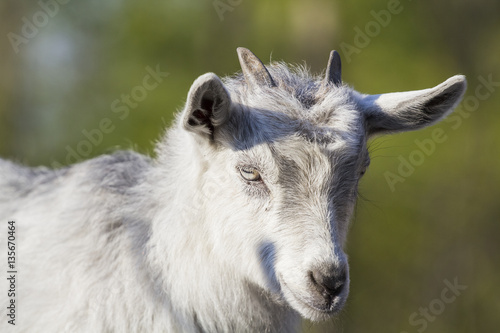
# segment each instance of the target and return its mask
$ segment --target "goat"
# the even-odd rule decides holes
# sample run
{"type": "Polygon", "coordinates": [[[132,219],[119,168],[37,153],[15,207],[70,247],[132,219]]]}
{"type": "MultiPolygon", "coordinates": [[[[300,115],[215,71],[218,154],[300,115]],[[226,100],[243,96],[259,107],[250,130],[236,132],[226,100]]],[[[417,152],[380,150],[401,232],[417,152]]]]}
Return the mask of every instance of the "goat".
{"type": "MultiPolygon", "coordinates": [[[[296,330],[302,317],[315,321],[331,318],[343,308],[349,293],[349,267],[343,248],[356,199],[358,183],[370,163],[366,140],[374,135],[414,130],[436,123],[453,110],[466,90],[465,76],[457,75],[430,89],[374,95],[361,94],[342,83],[340,55],[332,50],[324,77],[312,75],[304,68],[276,62],[266,67],[249,49],[237,48],[242,73],[222,79],[212,73],[200,75],[191,86],[185,106],[157,145],[155,159],[128,151],[105,155],[60,169],[30,168],[0,159],[0,221],[15,223],[19,288],[14,301],[19,303],[19,320],[15,319],[16,332],[290,332],[296,330]]],[[[6,237],[1,236],[1,262],[6,263],[6,237]]],[[[11,326],[4,317],[0,325],[2,332],[11,326]]],[[[2,291],[8,290],[8,281],[2,279],[2,291]]],[[[4,311],[11,304],[2,301],[4,311]]]]}

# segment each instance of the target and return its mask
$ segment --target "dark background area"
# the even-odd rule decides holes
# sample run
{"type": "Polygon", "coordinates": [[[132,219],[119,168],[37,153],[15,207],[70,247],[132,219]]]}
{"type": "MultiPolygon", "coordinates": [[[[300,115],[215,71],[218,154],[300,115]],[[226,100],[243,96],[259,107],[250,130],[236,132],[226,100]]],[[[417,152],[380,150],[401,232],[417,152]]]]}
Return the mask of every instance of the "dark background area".
{"type": "Polygon", "coordinates": [[[370,143],[372,164],[361,185],[361,196],[348,242],[351,270],[351,292],[346,309],[335,321],[319,324],[304,322],[304,332],[493,332],[497,330],[500,311],[500,246],[500,149],[500,2],[492,0],[398,1],[352,1],[176,0],[164,1],[90,0],[84,1],[52,0],[36,1],[2,0],[0,7],[0,156],[31,165],[61,166],[118,149],[134,149],[146,154],[153,154],[154,142],[171,123],[174,112],[182,107],[191,84],[197,76],[210,71],[224,77],[240,70],[235,47],[248,47],[265,62],[280,60],[292,63],[306,63],[315,74],[324,71],[330,50],[337,49],[343,60],[343,80],[359,91],[370,94],[433,87],[456,73],[466,74],[469,86],[464,101],[448,120],[422,131],[377,138],[370,143]],[[143,80],[149,72],[158,70],[169,73],[152,89],[145,89],[143,80]]]}

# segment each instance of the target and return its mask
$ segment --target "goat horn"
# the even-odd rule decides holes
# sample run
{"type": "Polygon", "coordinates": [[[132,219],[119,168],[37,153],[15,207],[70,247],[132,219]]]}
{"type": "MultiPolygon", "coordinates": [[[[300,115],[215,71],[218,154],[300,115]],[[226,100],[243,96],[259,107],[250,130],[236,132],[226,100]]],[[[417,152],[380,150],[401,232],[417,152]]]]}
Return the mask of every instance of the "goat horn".
{"type": "Polygon", "coordinates": [[[332,50],[330,54],[327,67],[326,74],[324,81],[324,85],[329,84],[327,83],[332,83],[336,86],[340,86],[342,84],[341,75],[341,59],[339,54],[336,50],[332,50]]]}
{"type": "Polygon", "coordinates": [[[261,86],[275,87],[276,85],[270,74],[260,59],[254,55],[251,51],[247,49],[242,47],[238,47],[237,50],[238,55],[240,64],[246,81],[248,85],[261,86]]]}

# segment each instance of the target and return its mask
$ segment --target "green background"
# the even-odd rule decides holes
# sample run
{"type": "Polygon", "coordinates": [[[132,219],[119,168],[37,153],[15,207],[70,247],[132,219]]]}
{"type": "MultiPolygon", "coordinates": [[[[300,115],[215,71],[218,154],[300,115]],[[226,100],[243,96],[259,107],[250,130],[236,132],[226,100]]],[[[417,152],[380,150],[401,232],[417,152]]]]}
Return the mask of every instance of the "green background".
{"type": "Polygon", "coordinates": [[[71,1],[44,9],[37,1],[2,0],[0,9],[0,155],[30,165],[63,165],[73,160],[67,156],[72,149],[84,159],[121,148],[153,154],[154,142],[171,122],[173,113],[183,106],[189,86],[197,76],[209,71],[225,76],[240,70],[235,50],[239,45],[249,48],[264,61],[281,60],[292,63],[306,63],[316,74],[324,70],[330,49],[339,49],[343,62],[343,80],[365,94],[429,88],[460,72],[468,77],[467,101],[450,120],[421,131],[377,138],[370,143],[372,164],[361,185],[361,195],[347,245],[351,268],[351,292],[346,308],[334,321],[318,324],[304,321],[303,332],[497,332],[500,312],[500,202],[500,85],[500,2],[494,0],[396,1],[305,1],[223,0],[71,1]],[[126,115],[113,112],[112,104],[124,94],[138,93],[148,68],[158,67],[169,75],[156,88],[148,92],[126,115]],[[95,133],[104,118],[111,120],[111,125],[89,145],[84,133],[95,133]],[[446,281],[466,286],[451,302],[446,281]],[[390,186],[387,176],[399,174],[401,178],[390,186]],[[440,129],[441,136],[431,144],[435,129],[440,129]],[[430,307],[427,319],[420,312],[430,307]],[[26,22],[39,26],[30,30],[26,22]],[[425,150],[416,140],[427,143],[425,150]],[[494,82],[486,87],[483,80],[494,82]]]}

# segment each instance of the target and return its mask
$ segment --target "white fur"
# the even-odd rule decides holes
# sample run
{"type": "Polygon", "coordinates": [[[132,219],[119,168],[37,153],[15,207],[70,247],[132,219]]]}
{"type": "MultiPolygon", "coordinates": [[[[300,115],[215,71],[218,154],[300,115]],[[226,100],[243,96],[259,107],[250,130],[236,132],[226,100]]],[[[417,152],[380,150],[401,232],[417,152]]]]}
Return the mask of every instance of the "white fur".
{"type": "MultiPolygon", "coordinates": [[[[439,120],[464,92],[450,89],[450,84],[465,83],[463,78],[422,94],[391,95],[389,111],[380,106],[384,98],[368,98],[345,86],[320,86],[321,78],[311,77],[303,68],[291,71],[283,64],[271,65],[268,73],[254,60],[261,76],[271,75],[273,85],[254,89],[240,76],[221,80],[213,74],[203,75],[192,85],[185,108],[157,146],[157,158],[153,160],[131,152],[99,157],[61,170],[30,169],[0,160],[0,222],[16,221],[17,314],[15,330],[2,315],[0,331],[33,332],[293,332],[298,326],[301,316],[314,320],[328,319],[342,308],[349,290],[347,257],[342,250],[355,201],[357,184],[369,160],[365,141],[372,132],[406,130],[423,126],[420,118],[393,113],[394,97],[403,98],[397,102],[411,104],[405,112],[415,114],[418,108],[431,105],[439,120]],[[259,171],[262,182],[246,182],[239,174],[240,167],[252,167],[259,171]],[[427,101],[444,90],[453,99],[440,108],[427,101]],[[322,286],[337,279],[342,287],[326,297],[322,286]],[[414,117],[418,122],[409,124],[414,117]]],[[[6,265],[6,229],[0,235],[0,263],[6,265]]],[[[2,294],[8,289],[6,279],[1,279],[2,294]]],[[[1,299],[3,310],[7,306],[5,294],[1,299]]]]}

